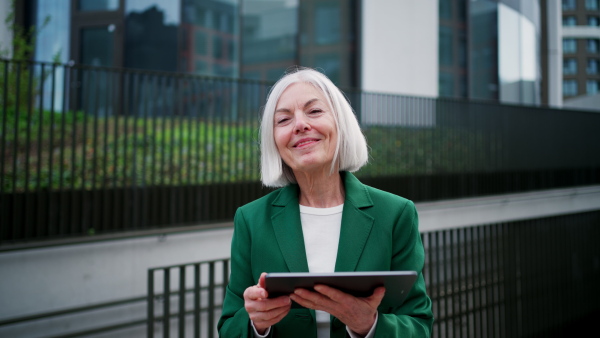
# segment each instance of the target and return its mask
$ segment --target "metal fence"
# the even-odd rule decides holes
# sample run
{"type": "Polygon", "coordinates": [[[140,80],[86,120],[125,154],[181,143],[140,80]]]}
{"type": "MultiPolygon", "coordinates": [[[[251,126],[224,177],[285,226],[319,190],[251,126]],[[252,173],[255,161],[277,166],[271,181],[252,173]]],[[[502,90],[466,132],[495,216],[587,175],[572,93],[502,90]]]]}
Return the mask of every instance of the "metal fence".
{"type": "MultiPolygon", "coordinates": [[[[168,227],[231,220],[236,207],[264,195],[267,191],[259,182],[258,119],[271,84],[247,80],[205,77],[181,74],[15,61],[0,60],[0,245],[24,241],[168,227]]],[[[371,93],[347,90],[346,94],[355,110],[371,149],[371,162],[356,174],[364,182],[417,201],[436,200],[600,183],[600,114],[589,112],[371,93]]]]}
{"type": "MultiPolygon", "coordinates": [[[[433,337],[459,338],[490,337],[551,337],[574,336],[593,330],[592,323],[582,320],[600,312],[600,249],[596,243],[600,235],[600,211],[422,233],[422,238],[426,253],[426,260],[423,272],[429,294],[432,299],[434,316],[433,337]]],[[[148,273],[148,337],[188,336],[193,333],[195,337],[217,337],[215,324],[219,317],[228,276],[228,260],[223,260],[150,269],[148,273]]]]}

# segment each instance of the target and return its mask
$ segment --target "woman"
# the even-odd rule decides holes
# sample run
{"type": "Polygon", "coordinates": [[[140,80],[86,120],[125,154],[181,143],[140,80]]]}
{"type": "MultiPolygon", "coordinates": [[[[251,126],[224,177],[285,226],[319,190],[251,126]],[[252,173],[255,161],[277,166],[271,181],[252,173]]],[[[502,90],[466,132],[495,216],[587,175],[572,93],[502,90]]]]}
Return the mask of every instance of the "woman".
{"type": "Polygon", "coordinates": [[[361,184],[351,173],[363,166],[368,160],[367,144],[351,108],[342,93],[326,76],[312,69],[300,69],[281,78],[272,88],[265,106],[261,126],[261,171],[263,185],[281,188],[238,209],[234,219],[235,228],[232,241],[231,274],[218,327],[221,337],[421,337],[430,336],[433,318],[421,271],[424,263],[424,252],[419,233],[417,213],[413,203],[401,197],[361,184]],[[324,285],[315,286],[315,290],[298,289],[291,295],[269,299],[265,286],[265,272],[383,271],[384,270],[413,270],[418,272],[417,280],[402,306],[386,303],[384,297],[385,289],[379,286],[370,297],[355,297],[324,285]],[[302,306],[292,306],[293,302],[302,306]]]}

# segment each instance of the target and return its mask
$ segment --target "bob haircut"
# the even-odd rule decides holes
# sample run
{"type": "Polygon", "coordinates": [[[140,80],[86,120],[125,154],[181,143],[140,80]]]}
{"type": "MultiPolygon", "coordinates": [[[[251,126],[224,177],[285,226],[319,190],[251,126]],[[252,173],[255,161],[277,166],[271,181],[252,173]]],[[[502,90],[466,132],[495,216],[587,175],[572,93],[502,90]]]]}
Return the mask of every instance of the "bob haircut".
{"type": "Polygon", "coordinates": [[[310,84],[322,92],[333,115],[336,126],[338,138],[330,173],[334,172],[337,163],[339,163],[338,171],[356,171],[368,162],[368,150],[366,141],[355,115],[345,95],[323,74],[313,69],[307,68],[298,68],[283,76],[271,89],[264,108],[260,129],[261,139],[261,179],[263,184],[268,187],[282,187],[292,183],[296,183],[295,177],[290,167],[284,163],[277,149],[274,138],[274,115],[278,101],[285,90],[293,84],[298,83],[310,84]]]}

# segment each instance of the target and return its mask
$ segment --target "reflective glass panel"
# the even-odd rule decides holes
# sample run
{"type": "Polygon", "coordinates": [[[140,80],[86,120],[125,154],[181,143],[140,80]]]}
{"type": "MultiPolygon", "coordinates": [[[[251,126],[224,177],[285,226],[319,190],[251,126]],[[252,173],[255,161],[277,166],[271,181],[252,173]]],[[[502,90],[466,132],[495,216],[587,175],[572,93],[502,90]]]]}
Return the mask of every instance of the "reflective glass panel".
{"type": "Polygon", "coordinates": [[[81,11],[110,11],[117,10],[119,6],[119,0],[78,0],[78,9],[81,11]]]}
{"type": "Polygon", "coordinates": [[[577,50],[577,44],[575,39],[569,39],[563,39],[563,53],[575,53],[577,50]]]}
{"type": "Polygon", "coordinates": [[[600,60],[596,59],[589,59],[588,61],[586,70],[587,74],[598,74],[600,67],[600,60]]]}
{"type": "Polygon", "coordinates": [[[316,44],[321,45],[334,44],[339,43],[341,31],[341,16],[339,3],[317,2],[315,10],[315,40],[316,44]]]}
{"type": "Polygon", "coordinates": [[[599,0],[586,0],[585,2],[585,6],[587,10],[595,10],[599,9],[599,0]]]}
{"type": "Polygon", "coordinates": [[[81,30],[81,60],[82,64],[94,66],[105,66],[109,67],[114,65],[114,29],[111,29],[111,25],[103,27],[85,28],[81,30]]]}
{"type": "Polygon", "coordinates": [[[564,80],[563,83],[563,96],[576,96],[578,92],[578,88],[576,80],[564,80]]]}
{"type": "Polygon", "coordinates": [[[124,62],[125,67],[151,70],[172,71],[178,71],[178,37],[180,21],[180,1],[127,0],[125,9],[126,15],[125,22],[126,26],[124,62]]]}
{"type": "Polygon", "coordinates": [[[562,9],[565,10],[572,10],[576,9],[576,0],[562,0],[562,9]]]}
{"type": "Polygon", "coordinates": [[[599,26],[599,17],[597,16],[588,16],[587,21],[587,25],[590,26],[596,27],[599,26]]]}
{"type": "Polygon", "coordinates": [[[587,51],[591,53],[597,53],[599,50],[600,39],[587,39],[587,51]]]}
{"type": "Polygon", "coordinates": [[[588,80],[586,83],[586,93],[589,95],[594,95],[598,93],[599,91],[599,81],[595,80],[588,80]]]}
{"type": "Polygon", "coordinates": [[[565,59],[563,63],[563,74],[569,75],[572,74],[576,74],[577,72],[577,64],[576,59],[570,58],[566,59],[565,59]]]}
{"type": "Polygon", "coordinates": [[[563,17],[562,25],[564,26],[576,26],[576,17],[574,16],[567,16],[563,17]]]}
{"type": "Polygon", "coordinates": [[[242,77],[275,81],[281,77],[286,68],[297,64],[298,40],[298,0],[289,1],[279,0],[272,1],[268,0],[244,0],[242,8],[242,48],[241,52],[242,58],[242,77]]]}

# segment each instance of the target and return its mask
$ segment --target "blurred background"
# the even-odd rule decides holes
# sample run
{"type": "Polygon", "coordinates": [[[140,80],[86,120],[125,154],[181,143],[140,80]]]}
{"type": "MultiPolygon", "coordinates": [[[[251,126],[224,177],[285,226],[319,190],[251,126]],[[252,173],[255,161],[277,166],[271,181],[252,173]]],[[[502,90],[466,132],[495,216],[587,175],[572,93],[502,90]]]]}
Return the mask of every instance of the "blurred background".
{"type": "Polygon", "coordinates": [[[214,337],[228,271],[232,219],[236,208],[271,191],[260,185],[258,127],[262,108],[272,83],[297,65],[319,69],[343,90],[354,109],[370,147],[370,163],[356,174],[365,183],[416,201],[427,259],[424,272],[435,309],[434,337],[528,337],[573,334],[600,313],[600,250],[596,243],[600,237],[600,7],[599,0],[449,0],[0,0],[0,221],[0,335],[8,337],[86,337],[189,336],[214,337]]]}

